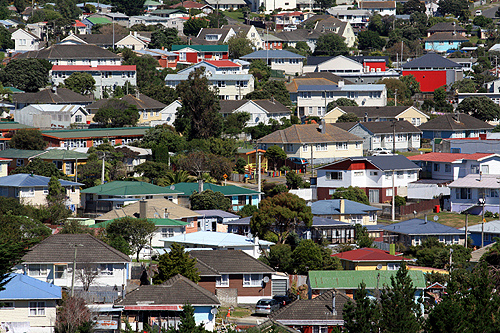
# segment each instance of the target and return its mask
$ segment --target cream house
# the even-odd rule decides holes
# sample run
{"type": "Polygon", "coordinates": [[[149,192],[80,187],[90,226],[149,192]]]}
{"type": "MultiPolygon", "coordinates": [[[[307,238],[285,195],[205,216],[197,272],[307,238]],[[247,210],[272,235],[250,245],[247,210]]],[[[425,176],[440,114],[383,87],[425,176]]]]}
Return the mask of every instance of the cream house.
{"type": "Polygon", "coordinates": [[[167,124],[173,126],[174,122],[176,118],[177,111],[181,106],[182,108],[182,104],[178,99],[167,106],[160,112],[161,118],[161,120],[155,120],[150,122],[150,126],[153,127],[159,125],[167,124]]]}
{"type": "Polygon", "coordinates": [[[287,153],[288,157],[296,157],[308,159],[311,164],[315,164],[326,163],[347,157],[363,156],[363,139],[333,125],[322,122],[320,125],[314,124],[294,125],[283,130],[276,131],[262,138],[257,141],[260,149],[266,150],[271,146],[276,145],[280,147],[287,153]]]}
{"type": "Polygon", "coordinates": [[[11,39],[15,40],[14,41],[15,47],[15,51],[35,51],[39,50],[40,46],[40,38],[35,35],[34,34],[23,29],[17,29],[12,35],[11,39]]]}
{"type": "Polygon", "coordinates": [[[383,106],[367,107],[345,106],[339,106],[329,111],[322,119],[327,123],[335,123],[341,115],[349,113],[355,113],[361,121],[370,122],[389,121],[396,120],[398,121],[405,120],[415,126],[419,126],[427,121],[431,118],[426,114],[413,106],[383,106]]]}
{"type": "Polygon", "coordinates": [[[12,160],[13,159],[4,158],[0,158],[0,178],[8,175],[8,168],[9,164],[12,160]]]}
{"type": "Polygon", "coordinates": [[[285,50],[259,50],[241,57],[241,59],[250,61],[257,60],[262,60],[267,63],[272,68],[270,69],[283,71],[287,74],[294,75],[299,74],[300,76],[303,72],[303,60],[305,60],[305,57],[295,53],[285,50]]]}

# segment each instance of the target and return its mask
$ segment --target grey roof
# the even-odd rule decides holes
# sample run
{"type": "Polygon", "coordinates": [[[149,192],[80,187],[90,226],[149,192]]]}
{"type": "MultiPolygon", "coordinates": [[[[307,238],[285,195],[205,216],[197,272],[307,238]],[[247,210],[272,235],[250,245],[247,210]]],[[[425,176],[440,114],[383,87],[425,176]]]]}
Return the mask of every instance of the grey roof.
{"type": "Polygon", "coordinates": [[[352,113],[356,114],[360,118],[364,118],[365,114],[370,118],[393,118],[400,114],[404,111],[412,108],[408,106],[379,106],[381,107],[374,106],[370,107],[360,106],[338,106],[338,108],[347,113],[352,113]]]}
{"type": "Polygon", "coordinates": [[[310,73],[305,73],[300,77],[298,78],[323,78],[331,81],[337,83],[340,81],[344,81],[344,84],[353,84],[353,82],[349,80],[343,78],[333,73],[329,72],[314,72],[310,73]]]}
{"type": "Polygon", "coordinates": [[[13,94],[13,102],[20,104],[85,104],[89,104],[93,101],[88,97],[77,93],[65,88],[58,88],[54,91],[49,88],[33,93],[19,93],[13,94]]]}
{"type": "Polygon", "coordinates": [[[322,34],[316,30],[309,31],[308,29],[296,29],[298,30],[290,31],[284,31],[276,34],[274,35],[281,39],[285,42],[295,42],[302,41],[317,40],[322,34]]]}
{"type": "Polygon", "coordinates": [[[223,222],[223,224],[228,225],[250,225],[251,216],[247,217],[241,218],[240,219],[226,222],[223,222]]]}
{"type": "Polygon", "coordinates": [[[402,66],[403,69],[432,68],[436,69],[439,68],[461,68],[461,66],[437,54],[433,53],[428,53],[418,58],[404,64],[402,66]]]}
{"type": "Polygon", "coordinates": [[[231,218],[239,218],[239,216],[234,214],[230,213],[220,210],[193,210],[197,213],[201,215],[203,215],[203,217],[212,217],[231,218]]]}
{"type": "Polygon", "coordinates": [[[440,22],[427,29],[428,32],[464,32],[467,30],[458,24],[454,24],[451,22],[440,22]]]}
{"type": "Polygon", "coordinates": [[[116,43],[128,35],[122,34],[115,34],[113,37],[113,34],[77,34],[74,36],[82,40],[88,44],[96,45],[101,46],[113,45],[113,42],[116,43]]]}
{"type": "Polygon", "coordinates": [[[33,58],[50,60],[67,59],[113,59],[120,60],[121,57],[112,52],[95,45],[89,44],[68,45],[64,44],[55,44],[45,49],[34,51],[30,51],[23,53],[16,57],[17,59],[33,58]]]}
{"type": "Polygon", "coordinates": [[[464,177],[457,179],[448,185],[448,187],[453,188],[470,188],[497,189],[499,188],[499,184],[498,180],[499,176],[498,174],[487,174],[483,175],[475,174],[469,174],[464,177]]]}
{"type": "Polygon", "coordinates": [[[372,164],[380,170],[384,171],[399,170],[416,170],[420,169],[417,165],[404,156],[402,155],[386,155],[384,156],[378,156],[356,157],[349,157],[345,159],[340,160],[318,168],[319,169],[325,169],[327,170],[334,169],[337,163],[342,163],[347,160],[354,161],[366,161],[372,164]]]}
{"type": "Polygon", "coordinates": [[[214,271],[220,274],[254,273],[274,273],[275,271],[270,267],[259,260],[239,250],[210,250],[208,251],[190,251],[190,256],[197,259],[197,268],[202,263],[212,271],[214,271]]]}
{"type": "MultiPolygon", "coordinates": [[[[471,226],[468,227],[468,231],[471,232],[482,232],[484,226],[484,233],[487,233],[500,234],[500,220],[495,220],[483,224],[479,224],[471,226]]],[[[465,230],[465,227],[461,228],[459,229],[461,230],[465,230]]]]}
{"type": "MultiPolygon", "coordinates": [[[[123,100],[132,105],[135,105],[139,111],[144,110],[161,110],[166,107],[166,105],[147,96],[147,95],[140,93],[139,96],[134,95],[130,94],[119,99],[123,100]]],[[[87,111],[94,113],[112,99],[108,98],[109,99],[102,99],[98,100],[91,104],[86,107],[87,111]]]]}
{"type": "Polygon", "coordinates": [[[313,220],[312,227],[354,227],[349,223],[340,221],[329,218],[321,217],[317,216],[313,216],[313,220]]]}
{"type": "Polygon", "coordinates": [[[369,132],[373,134],[391,134],[395,130],[396,133],[422,133],[419,129],[407,121],[403,120],[394,122],[395,128],[393,128],[393,122],[388,121],[368,122],[358,122],[336,123],[332,124],[348,131],[357,126],[360,126],[364,128],[369,132]]]}
{"type": "Polygon", "coordinates": [[[26,263],[72,263],[74,259],[74,245],[84,245],[78,247],[76,261],[78,263],[121,263],[130,262],[130,258],[124,254],[98,239],[89,234],[56,234],[48,237],[31,249],[21,260],[26,263]]]}
{"type": "Polygon", "coordinates": [[[451,32],[438,32],[426,38],[425,37],[425,41],[468,41],[469,39],[459,34],[455,34],[451,32]]]}
{"type": "Polygon", "coordinates": [[[344,199],[345,208],[344,209],[344,213],[340,214],[340,203],[342,199],[332,199],[328,200],[320,200],[312,203],[311,208],[313,215],[363,215],[376,211],[380,211],[382,209],[377,208],[350,200],[344,199]]]}
{"type": "Polygon", "coordinates": [[[382,226],[381,229],[395,233],[409,235],[424,235],[428,236],[439,235],[465,235],[465,231],[463,231],[432,221],[426,221],[422,219],[410,219],[402,222],[391,224],[386,226],[382,226]]]}
{"type": "Polygon", "coordinates": [[[258,140],[259,143],[277,144],[290,143],[298,143],[302,144],[309,143],[332,142],[346,142],[361,141],[362,138],[341,129],[331,124],[325,124],[325,133],[321,132],[318,124],[304,124],[302,125],[292,125],[292,126],[282,130],[278,130],[269,134],[258,140]]]}
{"type": "Polygon", "coordinates": [[[256,51],[241,57],[240,58],[245,60],[249,59],[268,59],[266,58],[272,59],[276,58],[285,59],[305,59],[305,57],[303,56],[290,51],[284,50],[260,50],[256,51]]]}
{"type": "Polygon", "coordinates": [[[229,27],[223,27],[221,28],[202,28],[199,32],[196,38],[206,40],[206,35],[221,35],[220,39],[218,41],[214,41],[216,45],[219,41],[221,42],[223,41],[231,30],[231,28],[229,27]]]}
{"type": "MultiPolygon", "coordinates": [[[[29,174],[15,174],[7,176],[0,177],[0,187],[19,187],[17,188],[26,187],[47,187],[51,177],[46,177],[37,175],[29,174]]],[[[59,181],[62,187],[71,186],[80,186],[84,184],[75,182],[63,180],[60,179],[59,181]]]]}
{"type": "Polygon", "coordinates": [[[478,130],[491,130],[494,126],[467,114],[453,114],[449,113],[440,116],[436,118],[430,120],[420,125],[419,129],[423,131],[429,130],[450,131],[478,130]]]}
{"type": "Polygon", "coordinates": [[[322,63],[337,57],[338,56],[308,56],[307,59],[307,65],[314,65],[312,66],[318,65],[322,63]]]}
{"type": "Polygon", "coordinates": [[[149,305],[175,305],[180,306],[189,303],[194,306],[216,306],[221,304],[215,295],[207,290],[179,274],[159,285],[143,285],[126,294],[125,299],[121,298],[115,302],[115,306],[130,306],[139,305],[147,307],[149,305]]]}

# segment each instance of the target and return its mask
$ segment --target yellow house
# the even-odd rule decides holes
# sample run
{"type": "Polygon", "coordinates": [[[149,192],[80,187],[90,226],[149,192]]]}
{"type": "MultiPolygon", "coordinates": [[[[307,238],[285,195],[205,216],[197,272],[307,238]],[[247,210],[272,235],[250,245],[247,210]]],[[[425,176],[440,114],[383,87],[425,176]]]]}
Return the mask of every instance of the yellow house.
{"type": "Polygon", "coordinates": [[[342,114],[352,113],[356,114],[361,121],[375,122],[380,121],[403,120],[407,121],[415,126],[418,126],[428,121],[431,118],[423,112],[412,106],[391,106],[369,107],[343,106],[338,106],[327,113],[322,119],[324,119],[326,123],[335,123],[342,114]]]}
{"type": "Polygon", "coordinates": [[[362,248],[354,250],[338,253],[333,255],[334,257],[338,257],[341,261],[344,270],[395,270],[399,269],[402,260],[407,261],[411,261],[400,256],[391,254],[387,251],[382,250],[375,248],[362,248]]]}
{"type": "Polygon", "coordinates": [[[8,168],[9,164],[12,160],[13,159],[4,158],[0,158],[0,177],[3,177],[8,175],[8,168]]]}

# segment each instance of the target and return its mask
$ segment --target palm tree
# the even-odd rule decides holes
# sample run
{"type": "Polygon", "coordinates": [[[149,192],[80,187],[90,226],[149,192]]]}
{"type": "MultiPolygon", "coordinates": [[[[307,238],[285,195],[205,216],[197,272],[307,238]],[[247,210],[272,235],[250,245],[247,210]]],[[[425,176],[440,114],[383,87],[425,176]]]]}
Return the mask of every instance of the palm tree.
{"type": "Polygon", "coordinates": [[[171,171],[167,173],[166,177],[159,179],[158,180],[158,185],[163,186],[167,186],[183,182],[194,182],[195,178],[188,173],[187,171],[183,170],[178,170],[176,171],[171,171]]]}

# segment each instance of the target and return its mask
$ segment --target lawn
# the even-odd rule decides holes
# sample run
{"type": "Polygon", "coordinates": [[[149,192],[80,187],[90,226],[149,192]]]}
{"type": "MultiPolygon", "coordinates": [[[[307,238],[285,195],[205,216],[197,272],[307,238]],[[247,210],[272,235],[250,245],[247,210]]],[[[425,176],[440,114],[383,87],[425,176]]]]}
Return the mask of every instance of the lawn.
{"type": "MultiPolygon", "coordinates": [[[[234,317],[241,318],[250,316],[253,312],[247,308],[237,307],[231,310],[230,318],[234,317]]],[[[228,311],[229,307],[220,307],[218,310],[217,317],[221,317],[226,318],[228,311]]]]}
{"type": "MultiPolygon", "coordinates": [[[[437,222],[448,226],[456,228],[460,228],[465,227],[465,214],[460,214],[448,212],[441,212],[436,214],[437,213],[428,214],[428,220],[434,221],[434,216],[438,216],[439,218],[437,222]]],[[[475,215],[469,215],[468,224],[470,226],[474,225],[479,224],[481,220],[481,216],[475,215]]],[[[400,221],[393,222],[389,220],[378,219],[378,222],[383,223],[396,223],[400,221]]],[[[496,219],[494,218],[484,218],[488,222],[496,219]]],[[[423,216],[416,217],[423,219],[423,216]]]]}
{"type": "Polygon", "coordinates": [[[224,15],[229,17],[235,20],[242,22],[244,22],[244,19],[243,12],[239,11],[224,11],[223,13],[224,15]]]}

